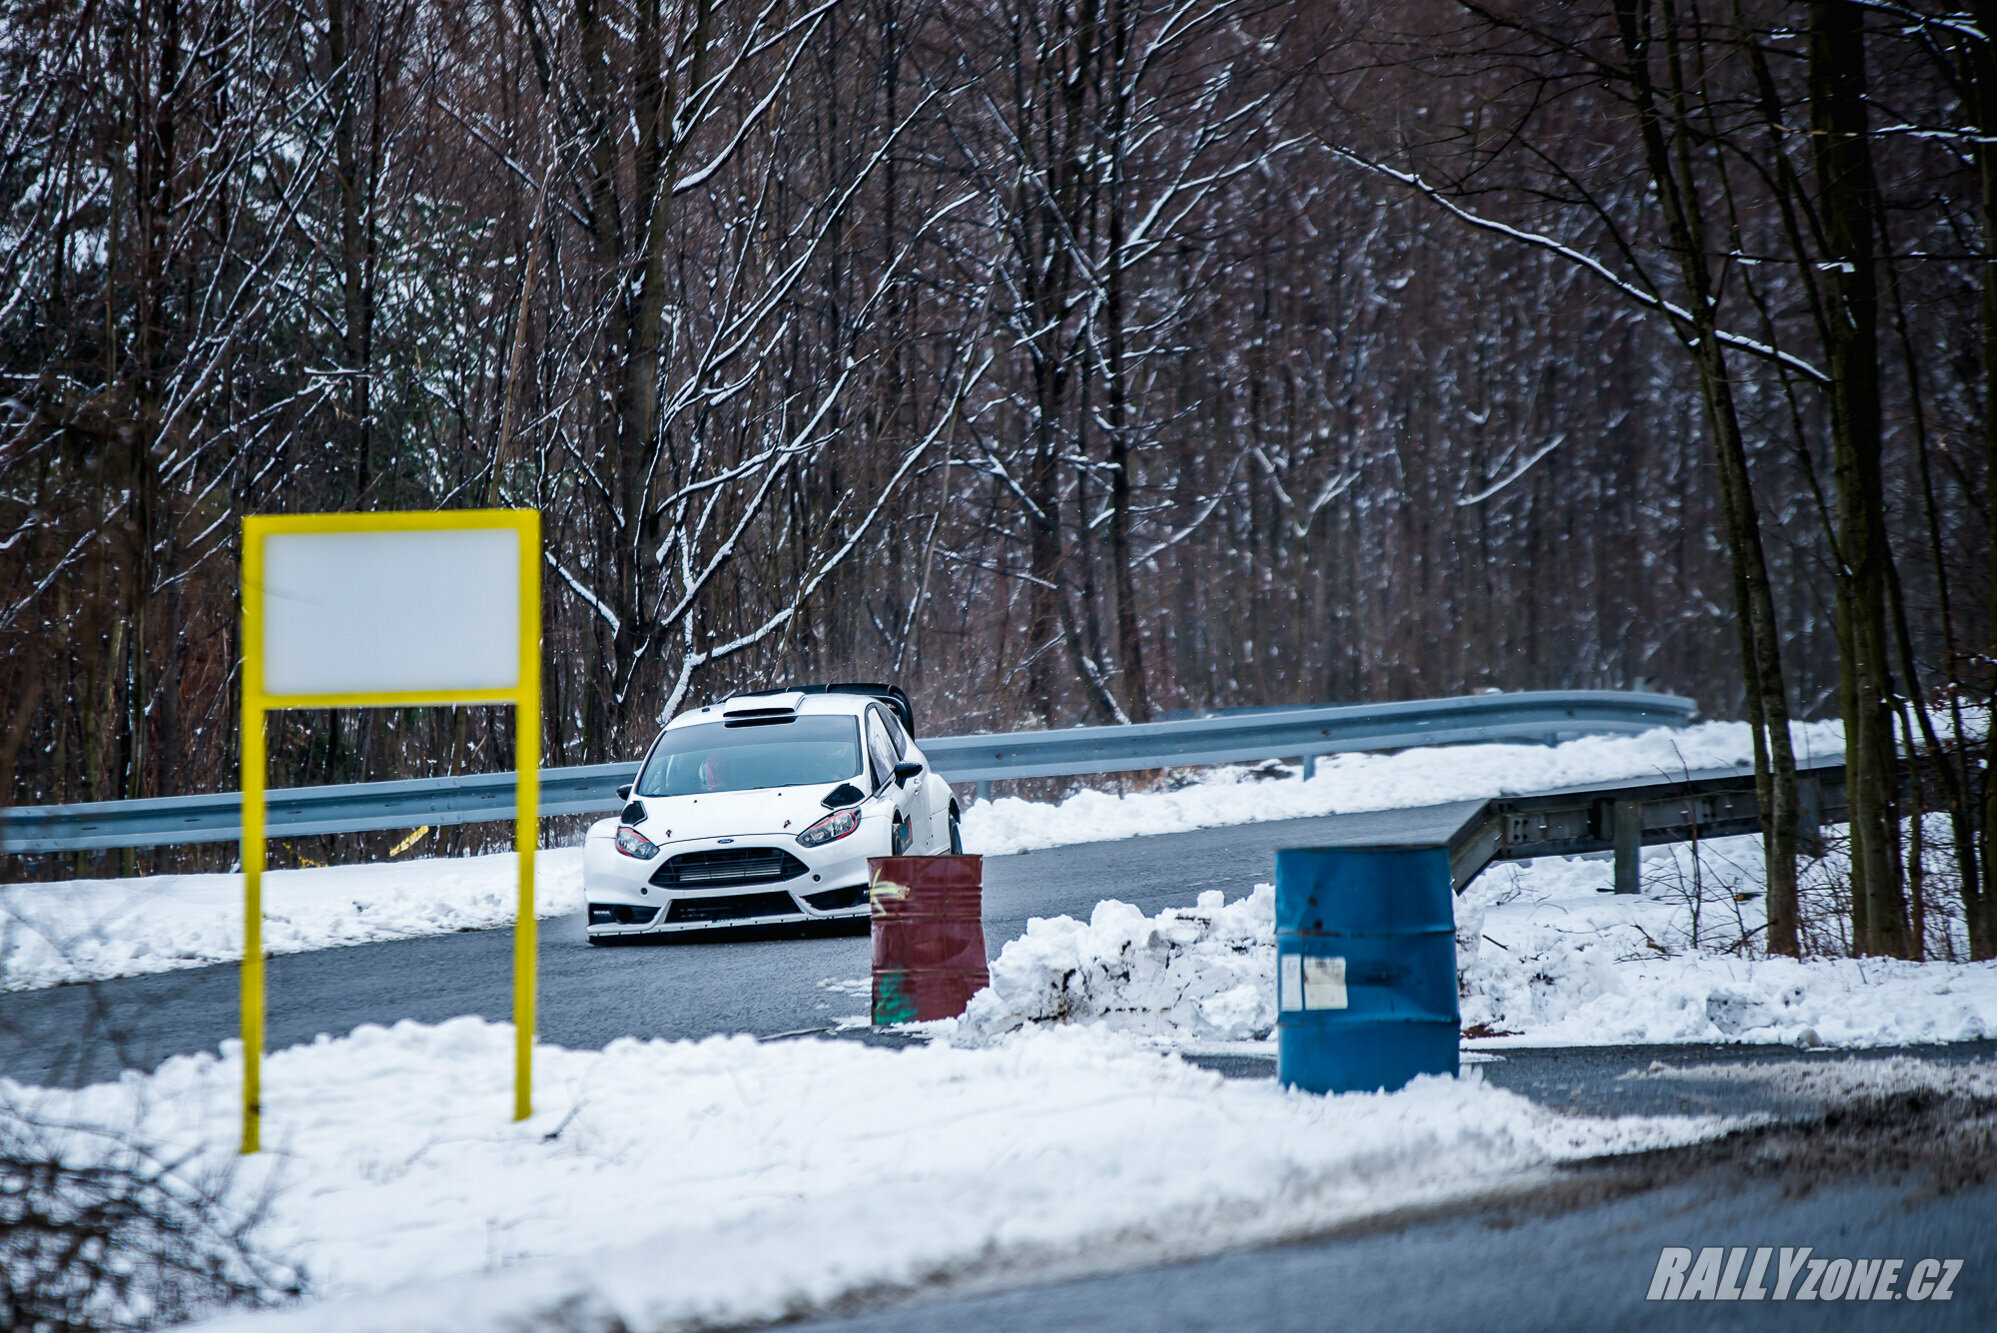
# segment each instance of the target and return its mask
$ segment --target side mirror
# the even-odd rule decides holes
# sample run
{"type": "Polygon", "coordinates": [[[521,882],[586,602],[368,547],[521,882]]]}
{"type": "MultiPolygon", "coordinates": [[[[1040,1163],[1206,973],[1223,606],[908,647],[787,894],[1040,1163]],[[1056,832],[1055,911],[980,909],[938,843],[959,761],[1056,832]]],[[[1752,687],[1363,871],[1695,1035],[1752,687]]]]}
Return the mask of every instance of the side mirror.
{"type": "Polygon", "coordinates": [[[616,789],[617,796],[621,800],[629,800],[634,785],[630,783],[620,784],[616,789]]]}
{"type": "Polygon", "coordinates": [[[896,765],[894,771],[894,780],[900,785],[905,786],[912,779],[920,776],[924,771],[923,765],[913,762],[903,762],[896,765]]]}

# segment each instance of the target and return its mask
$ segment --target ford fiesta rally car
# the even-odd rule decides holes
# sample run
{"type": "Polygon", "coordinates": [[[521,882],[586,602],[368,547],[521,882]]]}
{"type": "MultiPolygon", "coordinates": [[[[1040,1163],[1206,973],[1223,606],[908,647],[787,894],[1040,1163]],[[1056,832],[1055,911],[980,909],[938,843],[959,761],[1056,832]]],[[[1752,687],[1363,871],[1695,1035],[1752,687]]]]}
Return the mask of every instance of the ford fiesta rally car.
{"type": "Polygon", "coordinates": [[[835,684],[749,692],[681,714],[669,723],[648,751],[619,818],[599,821],[587,833],[584,866],[588,937],[593,945],[646,934],[868,918],[869,857],[960,852],[957,801],[914,742],[912,708],[902,690],[884,684],[835,684]]]}

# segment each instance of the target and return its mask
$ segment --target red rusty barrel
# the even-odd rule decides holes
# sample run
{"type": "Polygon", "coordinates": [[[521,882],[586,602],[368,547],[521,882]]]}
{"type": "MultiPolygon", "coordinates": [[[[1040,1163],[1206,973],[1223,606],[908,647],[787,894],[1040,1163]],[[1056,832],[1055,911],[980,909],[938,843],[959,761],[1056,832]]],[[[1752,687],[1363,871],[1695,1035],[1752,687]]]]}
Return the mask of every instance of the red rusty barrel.
{"type": "Polygon", "coordinates": [[[981,914],[982,856],[971,855],[871,858],[872,1022],[879,1025],[961,1016],[970,998],[988,982],[981,914]]]}

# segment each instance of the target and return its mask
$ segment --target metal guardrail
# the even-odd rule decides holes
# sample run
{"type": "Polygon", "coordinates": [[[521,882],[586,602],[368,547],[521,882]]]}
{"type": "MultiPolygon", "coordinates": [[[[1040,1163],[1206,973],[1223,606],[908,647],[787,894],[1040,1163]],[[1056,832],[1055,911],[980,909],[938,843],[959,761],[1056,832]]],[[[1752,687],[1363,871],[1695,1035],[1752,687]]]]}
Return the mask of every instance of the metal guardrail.
{"type": "MultiPolygon", "coordinates": [[[[1615,860],[1614,888],[1617,893],[1638,893],[1640,847],[1762,832],[1754,771],[1743,768],[1621,782],[1606,786],[1492,799],[1474,811],[1447,841],[1452,879],[1458,892],[1494,861],[1613,852],[1615,860]]],[[[1849,822],[1844,763],[1841,757],[1798,763],[1798,842],[1807,849],[1821,848],[1821,824],[1849,822]]]]}
{"type": "Polygon", "coordinates": [[[1230,714],[1145,724],[927,739],[920,744],[939,772],[954,782],[1131,771],[1299,756],[1305,760],[1307,776],[1317,755],[1463,743],[1503,741],[1552,742],[1595,734],[1626,733],[1686,725],[1696,709],[1692,701],[1669,695],[1603,691],[1563,691],[1484,695],[1377,705],[1332,706],[1230,714]]]}
{"type": "MultiPolygon", "coordinates": [[[[1317,755],[1491,741],[1555,742],[1591,734],[1631,733],[1687,724],[1696,709],[1692,701],[1669,695],[1604,691],[1564,691],[1485,695],[1389,704],[1297,708],[1114,727],[926,738],[919,742],[936,770],[949,781],[975,783],[982,799],[993,780],[1136,771],[1301,756],[1307,776],[1317,755]]],[[[512,819],[515,779],[504,773],[273,790],[268,793],[268,829],[272,836],[298,836],[512,819]]],[[[91,850],[236,840],[240,834],[240,793],[7,809],[0,821],[0,853],[28,853],[91,850]]],[[[614,789],[634,775],[632,762],[542,770],[540,812],[544,816],[612,811],[622,804],[614,789]]]]}

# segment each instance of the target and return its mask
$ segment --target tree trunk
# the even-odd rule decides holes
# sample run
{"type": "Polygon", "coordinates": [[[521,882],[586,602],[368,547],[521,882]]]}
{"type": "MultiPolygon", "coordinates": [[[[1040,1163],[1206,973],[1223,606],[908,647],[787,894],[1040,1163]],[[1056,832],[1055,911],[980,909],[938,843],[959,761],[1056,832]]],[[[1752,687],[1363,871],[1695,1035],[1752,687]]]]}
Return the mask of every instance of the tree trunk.
{"type": "Polygon", "coordinates": [[[1108,543],[1113,581],[1117,657],[1125,713],[1132,722],[1148,722],[1152,711],[1145,673],[1128,533],[1133,490],[1127,374],[1126,285],[1126,192],[1124,151],[1128,122],[1126,68],[1129,58],[1128,18],[1123,0],[1113,0],[1109,7],[1112,47],[1108,93],[1110,100],[1108,131],[1111,177],[1108,194],[1107,285],[1104,319],[1107,326],[1106,417],[1111,475],[1108,543]]]}
{"type": "MultiPolygon", "coordinates": [[[[1978,173],[1983,230],[1980,273],[1981,361],[1983,384],[1984,521],[1988,588],[1986,635],[1990,645],[1983,652],[1992,718],[1997,718],[1997,147],[1989,139],[1997,130],[1997,0],[1975,0],[1976,34],[1967,39],[1971,120],[1978,132],[1971,147],[1978,173]]],[[[1997,725],[1987,724],[1981,778],[1981,893],[1973,900],[1965,893],[1965,910],[1973,960],[1997,958],[1997,725]]]]}
{"type": "Polygon", "coordinates": [[[1825,268],[1826,357],[1837,499],[1839,608],[1845,654],[1843,700],[1851,822],[1853,899],[1864,904],[1864,931],[1853,930],[1860,951],[1908,957],[1909,936],[1897,841],[1898,756],[1893,723],[1894,688],[1888,652],[1888,537],[1884,515],[1880,389],[1877,329],[1877,269],[1872,222],[1876,192],[1867,127],[1863,8],[1849,0],[1816,0],[1810,5],[1809,90],[1825,268]]]}
{"type": "MultiPolygon", "coordinates": [[[[1649,14],[1630,0],[1617,0],[1617,24],[1633,83],[1647,166],[1665,214],[1669,244],[1687,293],[1691,327],[1681,330],[1691,347],[1716,456],[1726,548],[1732,569],[1744,683],[1755,742],[1756,777],[1764,840],[1769,952],[1795,956],[1799,951],[1795,858],[1799,808],[1780,635],[1747,458],[1724,349],[1717,337],[1714,287],[1707,266],[1703,213],[1688,158],[1692,138],[1674,50],[1671,64],[1673,128],[1681,157],[1674,163],[1651,69],[1649,14]]],[[[1667,14],[1666,40],[1676,42],[1676,30],[1667,14]]]]}
{"type": "Polygon", "coordinates": [[[613,291],[597,372],[610,409],[597,418],[611,466],[615,510],[601,515],[600,547],[608,557],[607,603],[617,619],[599,693],[610,708],[595,731],[614,753],[643,743],[659,720],[644,707],[663,678],[662,645],[654,619],[659,576],[650,554],[659,547],[665,516],[652,499],[660,451],[657,414],[667,290],[666,254],[674,182],[685,145],[674,124],[675,111],[705,80],[712,0],[691,0],[680,20],[669,71],[661,0],[641,0],[631,17],[632,70],[628,93],[611,79],[609,51],[611,25],[592,0],[575,0],[589,118],[588,161],[590,223],[600,279],[613,291]],[[621,142],[632,136],[628,220],[620,204],[621,142]]]}
{"type": "Polygon", "coordinates": [[[334,162],[339,193],[340,273],[344,323],[343,336],[347,381],[345,432],[355,480],[354,505],[361,506],[375,483],[369,426],[370,414],[369,320],[367,293],[368,246],[363,217],[363,164],[356,144],[355,71],[358,61],[353,49],[355,16],[352,0],[327,0],[328,97],[333,115],[334,162]]]}

